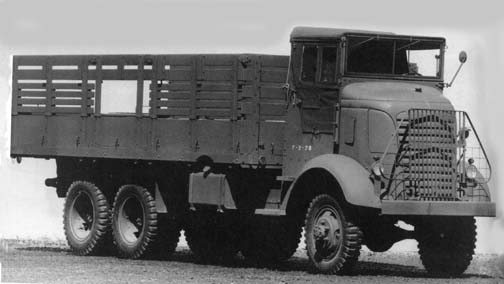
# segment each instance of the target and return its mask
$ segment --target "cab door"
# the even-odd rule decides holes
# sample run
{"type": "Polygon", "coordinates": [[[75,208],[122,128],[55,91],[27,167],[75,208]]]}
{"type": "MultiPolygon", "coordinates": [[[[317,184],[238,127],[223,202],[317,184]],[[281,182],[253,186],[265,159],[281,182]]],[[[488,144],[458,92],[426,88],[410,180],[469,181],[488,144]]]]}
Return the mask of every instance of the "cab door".
{"type": "Polygon", "coordinates": [[[286,145],[286,154],[288,161],[296,165],[286,165],[286,173],[295,173],[296,169],[300,167],[310,159],[319,155],[337,152],[336,143],[338,134],[339,98],[339,59],[340,49],[338,43],[306,43],[293,43],[293,76],[292,80],[295,88],[296,104],[299,120],[293,119],[289,128],[290,145],[286,145]],[[297,128],[296,132],[291,130],[297,128]]]}

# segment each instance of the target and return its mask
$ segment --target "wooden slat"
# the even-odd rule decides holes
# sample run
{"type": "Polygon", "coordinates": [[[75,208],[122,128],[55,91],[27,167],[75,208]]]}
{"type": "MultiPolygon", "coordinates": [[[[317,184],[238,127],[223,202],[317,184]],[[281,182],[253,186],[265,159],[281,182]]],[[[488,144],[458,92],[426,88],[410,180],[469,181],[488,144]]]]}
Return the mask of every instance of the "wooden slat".
{"type": "Polygon", "coordinates": [[[215,117],[229,117],[231,116],[231,112],[230,110],[220,109],[196,109],[195,112],[196,116],[200,116],[215,117]]]}
{"type": "Polygon", "coordinates": [[[189,112],[189,108],[169,108],[167,109],[158,109],[158,113],[157,111],[158,116],[188,116],[190,111],[189,112]]]}
{"type": "Polygon", "coordinates": [[[167,72],[167,76],[168,80],[179,81],[187,81],[191,80],[191,75],[192,71],[190,70],[170,70],[167,72]]]}
{"type": "Polygon", "coordinates": [[[32,113],[44,113],[45,111],[45,106],[43,107],[18,107],[17,110],[20,113],[25,113],[23,112],[32,113]]]}
{"type": "Polygon", "coordinates": [[[261,88],[260,95],[261,99],[265,98],[266,99],[272,99],[281,100],[285,100],[286,95],[286,91],[282,88],[268,87],[262,86],[261,88]]]}
{"type": "Polygon", "coordinates": [[[227,91],[231,92],[233,89],[233,84],[215,84],[204,82],[203,82],[198,86],[198,90],[203,91],[227,91]]]}
{"type": "Polygon", "coordinates": [[[46,78],[46,72],[43,70],[16,70],[15,72],[17,75],[17,79],[20,80],[26,80],[30,79],[37,80],[45,80],[46,78]]]}
{"type": "MultiPolygon", "coordinates": [[[[53,101],[55,105],[82,105],[82,100],[63,99],[62,99],[54,99],[54,101],[53,101]]],[[[93,100],[86,100],[86,105],[93,105],[93,100]]]]}
{"type": "Polygon", "coordinates": [[[232,105],[232,101],[217,101],[201,100],[197,100],[196,103],[196,107],[201,108],[206,108],[225,109],[230,109],[232,105]]]}
{"type": "Polygon", "coordinates": [[[94,92],[86,92],[84,95],[83,92],[68,92],[60,91],[56,91],[52,94],[56,97],[85,97],[90,98],[94,97],[94,92]]]}
{"type": "Polygon", "coordinates": [[[17,100],[17,104],[19,105],[36,104],[44,105],[44,107],[46,103],[46,99],[45,97],[43,98],[20,98],[17,100]]]}
{"type": "Polygon", "coordinates": [[[198,99],[213,100],[232,100],[232,93],[230,92],[198,92],[196,95],[197,100],[198,99]]]}
{"type": "Polygon", "coordinates": [[[191,93],[189,92],[159,92],[158,95],[159,98],[178,99],[190,99],[191,93]]]}
{"type": "Polygon", "coordinates": [[[160,86],[159,87],[156,83],[154,86],[151,84],[150,85],[150,90],[156,89],[159,90],[179,91],[187,91],[191,90],[192,87],[189,81],[185,84],[178,84],[176,83],[164,84],[160,86]]]}
{"type": "Polygon", "coordinates": [[[47,92],[45,91],[18,91],[17,93],[19,98],[26,97],[43,97],[45,98],[47,96],[47,92]]]}
{"type": "Polygon", "coordinates": [[[261,118],[263,115],[268,116],[282,116],[285,114],[286,110],[286,105],[284,104],[275,104],[261,103],[260,106],[260,112],[261,118]]]}
{"type": "Polygon", "coordinates": [[[261,82],[277,82],[281,83],[282,82],[286,82],[287,76],[287,70],[283,71],[277,71],[265,70],[261,70],[261,82]]]}
{"type": "MultiPolygon", "coordinates": [[[[81,112],[81,108],[71,107],[56,107],[52,108],[54,109],[53,113],[71,113],[80,114],[81,112]]],[[[91,108],[86,108],[86,113],[87,113],[91,112],[91,108]]]]}
{"type": "Polygon", "coordinates": [[[172,107],[177,108],[175,107],[185,108],[189,108],[191,104],[192,103],[188,100],[171,100],[165,101],[157,100],[159,101],[155,104],[159,107],[172,107]]]}
{"type": "MultiPolygon", "coordinates": [[[[53,89],[70,89],[81,90],[82,88],[82,83],[52,83],[53,89]]],[[[18,83],[17,86],[18,89],[26,90],[33,89],[45,89],[46,87],[46,83],[18,83]]],[[[87,85],[87,90],[91,90],[95,88],[95,84],[91,84],[89,82],[87,85]]]]}
{"type": "Polygon", "coordinates": [[[233,71],[232,69],[224,70],[209,69],[205,68],[204,70],[204,74],[203,79],[207,81],[231,81],[233,78],[233,71]]]}

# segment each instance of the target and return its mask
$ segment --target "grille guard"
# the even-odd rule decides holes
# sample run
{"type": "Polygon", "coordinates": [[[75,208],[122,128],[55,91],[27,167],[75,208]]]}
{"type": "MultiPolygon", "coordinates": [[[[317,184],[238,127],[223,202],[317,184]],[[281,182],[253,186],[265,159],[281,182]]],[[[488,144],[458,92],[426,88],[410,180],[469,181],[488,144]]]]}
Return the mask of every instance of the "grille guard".
{"type": "Polygon", "coordinates": [[[398,114],[396,118],[396,132],[392,137],[380,161],[385,166],[386,172],[382,175],[386,178],[385,189],[379,197],[383,200],[436,201],[460,201],[483,202],[490,201],[490,192],[487,184],[491,176],[491,165],[477,133],[467,113],[463,111],[424,109],[411,109],[398,114]],[[385,162],[385,158],[394,143],[396,150],[393,161],[385,162]],[[476,178],[467,178],[467,168],[476,166],[476,178]]]}

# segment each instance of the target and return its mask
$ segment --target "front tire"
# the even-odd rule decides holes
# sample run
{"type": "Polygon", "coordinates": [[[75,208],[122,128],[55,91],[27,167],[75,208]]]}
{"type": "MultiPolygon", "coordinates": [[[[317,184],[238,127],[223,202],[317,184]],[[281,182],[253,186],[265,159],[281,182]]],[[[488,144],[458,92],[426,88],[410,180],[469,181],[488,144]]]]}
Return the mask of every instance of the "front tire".
{"type": "Polygon", "coordinates": [[[99,254],[103,250],[107,243],[106,235],[110,232],[110,207],[104,194],[92,183],[85,181],[76,181],[70,185],[65,202],[64,209],[64,232],[68,243],[72,251],[78,255],[94,255],[99,254]]]}
{"type": "Polygon", "coordinates": [[[456,277],[461,275],[467,268],[471,262],[475,247],[476,237],[476,227],[474,217],[439,217],[435,219],[424,219],[422,223],[418,225],[416,229],[420,258],[426,270],[431,274],[438,277],[456,277]]]}
{"type": "Polygon", "coordinates": [[[316,270],[324,273],[333,274],[347,274],[351,272],[359,257],[362,240],[362,233],[358,226],[348,220],[336,199],[326,194],[322,194],[317,196],[313,199],[308,207],[305,222],[305,238],[307,253],[311,263],[316,270]]]}

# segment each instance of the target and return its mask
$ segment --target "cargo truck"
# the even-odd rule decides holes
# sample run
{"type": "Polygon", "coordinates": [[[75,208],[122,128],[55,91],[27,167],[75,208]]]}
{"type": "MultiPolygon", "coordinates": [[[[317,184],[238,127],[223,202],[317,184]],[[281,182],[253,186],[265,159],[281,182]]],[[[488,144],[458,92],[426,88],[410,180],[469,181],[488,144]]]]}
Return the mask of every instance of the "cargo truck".
{"type": "MultiPolygon", "coordinates": [[[[263,263],[283,261],[291,257],[298,246],[303,230],[308,258],[315,271],[339,274],[350,273],[358,258],[362,244],[377,252],[387,251],[395,242],[408,238],[417,240],[421,262],[430,273],[440,276],[458,276],[466,270],[474,253],[476,237],[475,217],[493,217],[497,212],[488,187],[491,169],[486,153],[467,113],[454,108],[442,91],[452,84],[444,82],[445,38],[329,28],[297,27],[291,32],[291,56],[252,54],[82,55],[35,56],[14,56],[12,75],[12,123],[11,156],[19,161],[26,157],[56,160],[57,176],[46,180],[47,186],[56,188],[57,196],[64,199],[64,231],[70,247],[78,255],[101,254],[113,245],[118,256],[123,258],[168,257],[176,248],[182,229],[190,248],[199,261],[230,261],[239,252],[249,261],[263,263]],[[410,224],[409,229],[398,224],[410,224]]],[[[467,56],[463,51],[460,55],[461,67],[467,56]]]]}

